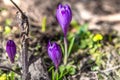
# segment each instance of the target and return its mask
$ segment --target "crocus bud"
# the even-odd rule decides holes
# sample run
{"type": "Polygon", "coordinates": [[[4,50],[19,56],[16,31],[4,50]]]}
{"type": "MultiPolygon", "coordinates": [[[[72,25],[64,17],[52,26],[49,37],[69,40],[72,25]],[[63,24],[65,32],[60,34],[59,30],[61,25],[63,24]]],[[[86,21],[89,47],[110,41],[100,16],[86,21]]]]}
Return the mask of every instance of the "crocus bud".
{"type": "Polygon", "coordinates": [[[61,61],[62,55],[61,49],[59,45],[56,43],[50,43],[50,40],[47,47],[48,54],[51,59],[53,62],[56,68],[57,69],[61,61]]]}
{"type": "Polygon", "coordinates": [[[11,62],[14,63],[14,60],[16,52],[16,46],[13,40],[8,40],[6,46],[6,51],[11,62]]]}
{"type": "Polygon", "coordinates": [[[72,18],[72,13],[70,7],[67,5],[65,5],[59,4],[56,12],[56,17],[61,27],[65,37],[66,37],[68,29],[69,26],[72,18]]]}

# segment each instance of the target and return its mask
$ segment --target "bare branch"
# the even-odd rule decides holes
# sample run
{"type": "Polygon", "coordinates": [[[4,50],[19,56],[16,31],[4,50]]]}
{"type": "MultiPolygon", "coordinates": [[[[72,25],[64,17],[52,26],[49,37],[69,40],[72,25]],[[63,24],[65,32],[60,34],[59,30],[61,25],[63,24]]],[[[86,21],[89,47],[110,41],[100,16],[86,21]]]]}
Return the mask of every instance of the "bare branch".
{"type": "Polygon", "coordinates": [[[105,70],[93,71],[95,73],[100,73],[98,72],[103,73],[104,73],[115,70],[116,69],[120,68],[120,65],[117,65],[117,66],[106,69],[105,70]]]}
{"type": "Polygon", "coordinates": [[[18,74],[19,75],[21,75],[21,73],[14,70],[8,67],[2,66],[0,66],[1,69],[6,70],[12,71],[18,74]]]}
{"type": "Polygon", "coordinates": [[[28,38],[29,30],[29,25],[28,18],[23,12],[17,5],[16,3],[11,0],[10,0],[18,10],[19,10],[20,14],[18,14],[18,18],[20,21],[19,25],[21,29],[21,36],[22,50],[21,56],[22,62],[21,61],[22,67],[22,73],[23,71],[22,76],[22,80],[29,80],[28,77],[29,77],[28,74],[28,42],[29,36],[28,38]]]}
{"type": "Polygon", "coordinates": [[[22,10],[21,10],[13,0],[10,0],[14,5],[22,14],[23,16],[24,14],[22,10]]]}

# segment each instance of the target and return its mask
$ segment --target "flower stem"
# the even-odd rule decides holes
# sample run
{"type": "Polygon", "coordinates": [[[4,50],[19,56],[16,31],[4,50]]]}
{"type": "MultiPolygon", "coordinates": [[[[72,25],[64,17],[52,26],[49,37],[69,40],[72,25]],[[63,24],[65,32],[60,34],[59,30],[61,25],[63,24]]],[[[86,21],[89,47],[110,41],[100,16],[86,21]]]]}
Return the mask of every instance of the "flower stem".
{"type": "Polygon", "coordinates": [[[58,80],[58,69],[55,70],[54,79],[57,80],[58,80]]]}
{"type": "Polygon", "coordinates": [[[68,38],[64,37],[64,46],[65,50],[64,48],[65,52],[64,61],[64,65],[66,65],[67,61],[68,54],[67,51],[67,39],[68,38]]]}

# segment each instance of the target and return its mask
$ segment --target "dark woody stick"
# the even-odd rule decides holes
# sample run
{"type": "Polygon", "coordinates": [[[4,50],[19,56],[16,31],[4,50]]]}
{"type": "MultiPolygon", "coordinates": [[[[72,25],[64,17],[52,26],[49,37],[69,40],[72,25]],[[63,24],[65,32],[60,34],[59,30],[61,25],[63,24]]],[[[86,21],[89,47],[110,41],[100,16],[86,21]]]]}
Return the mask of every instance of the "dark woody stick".
{"type": "Polygon", "coordinates": [[[21,75],[21,73],[14,70],[8,67],[2,66],[0,66],[0,69],[12,71],[18,74],[19,75],[21,75]]]}
{"type": "Polygon", "coordinates": [[[22,41],[21,39],[22,47],[22,54],[21,52],[22,64],[21,62],[22,66],[22,73],[23,71],[22,76],[22,80],[29,80],[28,77],[28,56],[27,58],[28,54],[28,39],[29,29],[29,25],[28,18],[23,12],[16,4],[17,3],[15,3],[11,0],[10,0],[18,10],[20,14],[18,14],[18,18],[20,21],[19,25],[21,29],[21,37],[22,41]]]}

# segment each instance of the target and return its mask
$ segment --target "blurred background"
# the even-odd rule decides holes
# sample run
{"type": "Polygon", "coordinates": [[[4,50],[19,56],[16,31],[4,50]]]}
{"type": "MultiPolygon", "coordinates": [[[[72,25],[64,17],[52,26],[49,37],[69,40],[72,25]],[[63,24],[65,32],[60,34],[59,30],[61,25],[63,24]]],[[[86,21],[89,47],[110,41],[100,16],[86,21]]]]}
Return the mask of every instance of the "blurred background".
{"type": "MultiPolygon", "coordinates": [[[[113,80],[120,80],[120,72],[119,67],[113,71],[109,70],[106,74],[107,75],[106,77],[103,73],[102,75],[97,72],[95,73],[90,71],[102,70],[116,66],[120,64],[120,0],[13,0],[25,13],[28,17],[30,22],[30,39],[31,37],[29,44],[30,44],[29,57],[31,59],[35,58],[30,56],[32,55],[37,56],[42,56],[45,60],[45,65],[49,65],[50,66],[49,60],[47,54],[46,47],[48,40],[51,40],[56,41],[61,44],[63,37],[62,38],[63,35],[60,27],[56,19],[55,15],[57,6],[59,3],[68,4],[69,4],[72,10],[73,17],[72,20],[69,30],[68,39],[68,41],[71,41],[71,37],[73,37],[72,34],[76,36],[77,32],[82,35],[77,35],[77,39],[75,40],[79,42],[80,43],[76,43],[73,47],[72,53],[70,58],[70,62],[73,58],[75,60],[76,70],[75,74],[71,76],[68,75],[68,79],[71,80],[91,80],[89,79],[98,80],[108,80],[106,79],[113,80]],[[80,33],[79,28],[82,29],[79,27],[82,27],[84,35],[80,33]],[[84,66],[88,66],[85,70],[83,68],[84,66]],[[86,26],[87,24],[87,32],[85,28],[83,27],[86,26]],[[95,64],[91,66],[89,66],[91,64],[95,64]],[[83,37],[85,36],[90,36],[88,37],[83,37]],[[81,75],[81,71],[83,71],[82,73],[81,75]],[[91,73],[87,73],[87,71],[89,72],[91,73]],[[89,43],[91,44],[86,44],[89,43]]],[[[20,58],[19,56],[21,47],[20,42],[20,29],[18,25],[19,24],[19,20],[17,18],[17,11],[18,11],[10,1],[11,0],[0,0],[0,64],[3,65],[10,67],[13,66],[15,67],[12,69],[18,69],[19,72],[19,70],[18,66],[21,66],[20,62],[20,58]],[[13,39],[17,45],[17,49],[16,64],[18,65],[12,64],[10,64],[5,49],[6,41],[9,39],[13,39]]],[[[1,70],[0,76],[12,75],[14,73],[12,73],[8,71],[3,71],[1,70]]],[[[0,80],[4,80],[1,77],[0,80]]]]}

